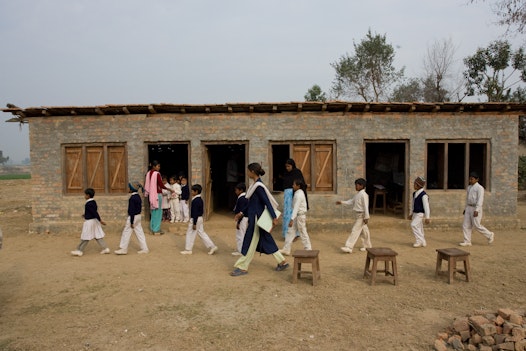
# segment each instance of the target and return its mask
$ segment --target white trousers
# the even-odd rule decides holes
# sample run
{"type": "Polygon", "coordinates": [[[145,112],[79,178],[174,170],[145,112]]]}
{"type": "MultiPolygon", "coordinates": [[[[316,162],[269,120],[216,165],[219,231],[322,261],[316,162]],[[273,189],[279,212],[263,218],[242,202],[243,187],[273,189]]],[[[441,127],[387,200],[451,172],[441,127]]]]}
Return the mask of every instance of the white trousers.
{"type": "Polygon", "coordinates": [[[293,241],[296,236],[296,232],[299,232],[302,243],[305,250],[312,250],[310,239],[307,231],[306,222],[306,215],[298,215],[294,221],[292,227],[288,227],[288,230],[286,234],[285,243],[282,250],[286,252],[290,253],[291,247],[293,241]]]}
{"type": "Polygon", "coordinates": [[[464,216],[463,226],[463,230],[464,242],[471,243],[472,228],[474,228],[488,239],[490,239],[492,232],[490,231],[481,224],[482,214],[482,210],[478,212],[478,216],[476,217],[473,216],[475,209],[473,206],[466,206],[464,216]]]}
{"type": "Polygon", "coordinates": [[[180,200],[181,217],[184,222],[188,222],[189,220],[189,213],[188,200],[180,200]]]}
{"type": "Polygon", "coordinates": [[[241,253],[242,247],[243,242],[245,233],[248,226],[248,217],[243,217],[239,223],[239,225],[236,224],[236,244],[237,252],[241,253]]]}
{"type": "Polygon", "coordinates": [[[174,221],[181,221],[181,217],[180,200],[177,198],[174,198],[170,199],[170,206],[171,220],[172,224],[174,221]]]}
{"type": "Polygon", "coordinates": [[[197,235],[201,238],[206,248],[210,249],[216,246],[215,245],[207,234],[204,230],[203,221],[203,217],[198,217],[195,231],[193,228],[193,220],[190,219],[186,235],[185,251],[186,250],[191,252],[197,235]]]}
{"type": "Polygon", "coordinates": [[[414,236],[415,236],[415,243],[418,244],[426,245],[426,241],[424,235],[424,227],[423,225],[424,213],[413,213],[412,217],[411,226],[412,231],[414,236]]]}
{"type": "Polygon", "coordinates": [[[131,236],[132,232],[136,235],[141,250],[148,250],[147,246],[144,232],[141,223],[141,214],[139,214],[134,216],[134,228],[131,227],[131,223],[130,216],[127,217],[127,220],[121,236],[120,246],[119,244],[120,249],[127,251],[131,236]]]}
{"type": "Polygon", "coordinates": [[[372,246],[370,238],[370,232],[368,228],[367,224],[364,223],[364,214],[361,212],[355,212],[355,222],[352,229],[351,233],[344,245],[352,250],[359,236],[361,235],[362,244],[364,248],[371,248],[372,246]]]}

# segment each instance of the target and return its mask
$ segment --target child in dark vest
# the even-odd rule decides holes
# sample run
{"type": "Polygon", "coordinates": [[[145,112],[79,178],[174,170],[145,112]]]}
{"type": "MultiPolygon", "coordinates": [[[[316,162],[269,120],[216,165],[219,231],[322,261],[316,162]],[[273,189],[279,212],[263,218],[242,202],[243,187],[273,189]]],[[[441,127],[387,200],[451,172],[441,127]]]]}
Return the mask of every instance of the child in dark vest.
{"type": "Polygon", "coordinates": [[[426,242],[424,234],[424,229],[423,222],[425,221],[426,225],[430,223],[430,213],[429,198],[424,189],[426,181],[423,177],[417,177],[414,182],[414,190],[408,219],[412,220],[411,224],[411,228],[415,238],[414,248],[426,247],[426,242]]]}

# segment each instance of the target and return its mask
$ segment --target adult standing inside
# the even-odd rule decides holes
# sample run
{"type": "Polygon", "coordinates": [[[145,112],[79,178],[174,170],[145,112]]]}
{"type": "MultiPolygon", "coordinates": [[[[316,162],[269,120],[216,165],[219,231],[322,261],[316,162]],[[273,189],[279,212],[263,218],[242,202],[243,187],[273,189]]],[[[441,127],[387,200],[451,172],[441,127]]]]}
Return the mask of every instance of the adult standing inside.
{"type": "MultiPolygon", "coordinates": [[[[283,177],[284,198],[283,213],[282,231],[282,235],[285,239],[289,228],[289,223],[291,219],[293,208],[293,196],[294,192],[293,187],[293,182],[298,179],[305,183],[305,181],[301,170],[296,167],[295,161],[291,157],[285,161],[285,167],[286,171],[283,177]]],[[[299,237],[299,232],[296,232],[296,237],[299,237]]]]}
{"type": "Polygon", "coordinates": [[[464,241],[459,244],[459,245],[464,247],[472,245],[471,240],[472,231],[473,227],[488,239],[488,244],[492,244],[494,240],[494,233],[490,231],[481,224],[482,216],[482,209],[484,198],[484,187],[478,183],[479,179],[479,175],[475,172],[471,172],[469,176],[469,184],[467,189],[466,202],[466,206],[464,212],[463,231],[464,241]]]}
{"type": "Polygon", "coordinates": [[[278,247],[270,233],[264,230],[257,225],[257,221],[261,216],[266,207],[273,219],[273,225],[277,225],[277,216],[275,210],[278,204],[260,178],[265,172],[259,163],[252,163],[247,166],[248,172],[248,176],[253,182],[245,194],[248,201],[246,207],[236,215],[235,219],[238,220],[243,216],[248,217],[248,226],[244,238],[241,252],[242,256],[238,259],[234,265],[234,270],[229,274],[232,276],[239,276],[247,274],[249,265],[253,258],[256,251],[266,254],[272,254],[278,263],[275,271],[281,271],[286,269],[289,265],[286,261],[283,255],[279,252],[278,247]]]}
{"type": "Polygon", "coordinates": [[[150,220],[150,230],[154,235],[159,234],[164,234],[161,230],[162,212],[162,190],[165,189],[173,193],[174,189],[169,189],[163,184],[161,174],[159,173],[161,166],[158,160],[154,160],[151,164],[151,168],[146,175],[144,191],[149,201],[151,217],[150,220]]]}

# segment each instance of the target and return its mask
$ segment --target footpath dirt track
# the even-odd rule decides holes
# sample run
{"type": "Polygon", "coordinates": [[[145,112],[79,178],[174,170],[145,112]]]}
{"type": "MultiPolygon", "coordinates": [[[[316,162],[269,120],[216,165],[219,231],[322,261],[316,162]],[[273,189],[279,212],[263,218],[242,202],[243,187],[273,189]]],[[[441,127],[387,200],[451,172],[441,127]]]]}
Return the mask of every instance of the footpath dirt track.
{"type": "MultiPolygon", "coordinates": [[[[69,252],[78,244],[81,221],[67,234],[27,234],[31,216],[29,180],[0,181],[0,225],[4,234],[4,246],[0,253],[0,350],[337,350],[432,350],[436,334],[452,324],[453,319],[481,309],[495,311],[499,308],[525,309],[526,305],[526,279],[524,275],[526,243],[524,230],[496,231],[496,241],[490,247],[479,233],[474,233],[474,245],[470,247],[473,282],[467,283],[459,277],[450,286],[443,277],[435,278],[436,248],[456,247],[461,238],[461,230],[441,231],[427,229],[428,247],[414,250],[408,220],[405,229],[380,215],[373,215],[370,224],[373,246],[391,248],[398,252],[399,285],[395,286],[379,278],[376,287],[362,279],[365,253],[342,254],[339,249],[349,233],[327,231],[310,233],[314,248],[319,249],[322,276],[318,286],[312,287],[309,279],[302,279],[296,284],[291,284],[292,271],[274,272],[275,262],[271,256],[256,256],[248,275],[234,278],[228,275],[236,258],[230,255],[234,245],[233,222],[229,216],[215,214],[204,227],[220,249],[216,255],[210,257],[198,239],[192,256],[179,255],[184,243],[184,225],[163,225],[168,232],[162,236],[147,236],[151,252],[147,255],[136,255],[137,245],[133,238],[128,256],[101,255],[95,242],[89,244],[82,258],[70,257],[69,252]]],[[[106,241],[113,250],[117,248],[123,223],[115,223],[106,227],[106,241]]],[[[526,204],[520,201],[520,214],[526,213],[526,204]]],[[[276,231],[277,244],[283,244],[276,231]]]]}

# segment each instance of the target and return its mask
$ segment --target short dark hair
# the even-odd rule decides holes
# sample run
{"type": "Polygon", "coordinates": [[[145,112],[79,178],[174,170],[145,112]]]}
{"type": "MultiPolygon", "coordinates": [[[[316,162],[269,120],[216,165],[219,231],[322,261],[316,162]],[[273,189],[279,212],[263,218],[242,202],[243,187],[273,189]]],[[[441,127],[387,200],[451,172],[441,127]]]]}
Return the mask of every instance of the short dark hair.
{"type": "Polygon", "coordinates": [[[364,187],[365,189],[366,184],[366,180],[363,178],[359,178],[355,180],[355,184],[358,184],[364,187]]]}
{"type": "Polygon", "coordinates": [[[202,190],[202,186],[199,184],[194,184],[193,186],[192,184],[191,190],[195,191],[199,194],[201,194],[202,190]]]}
{"type": "Polygon", "coordinates": [[[90,197],[91,198],[93,198],[95,194],[95,190],[92,188],[88,188],[86,189],[85,189],[84,193],[90,197]]]}
{"type": "Polygon", "coordinates": [[[246,190],[246,184],[244,183],[239,183],[234,187],[237,189],[243,192],[247,191],[246,190]]]}

